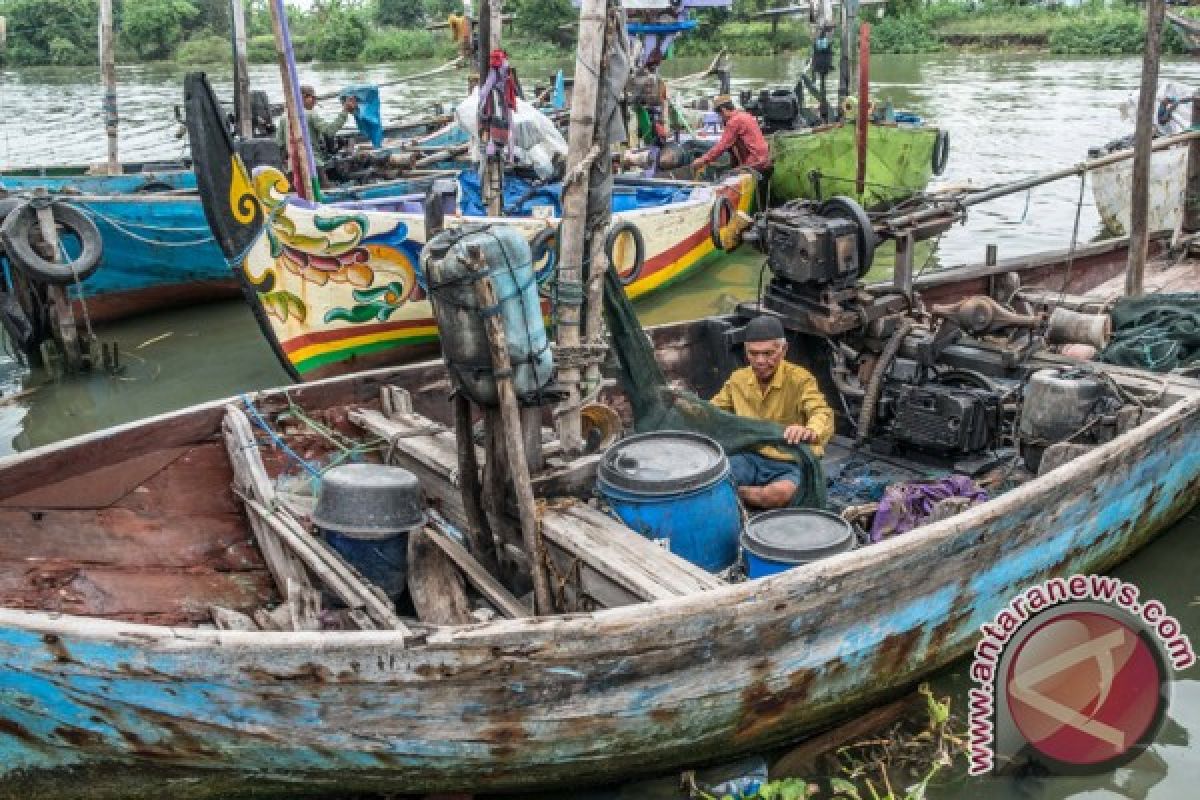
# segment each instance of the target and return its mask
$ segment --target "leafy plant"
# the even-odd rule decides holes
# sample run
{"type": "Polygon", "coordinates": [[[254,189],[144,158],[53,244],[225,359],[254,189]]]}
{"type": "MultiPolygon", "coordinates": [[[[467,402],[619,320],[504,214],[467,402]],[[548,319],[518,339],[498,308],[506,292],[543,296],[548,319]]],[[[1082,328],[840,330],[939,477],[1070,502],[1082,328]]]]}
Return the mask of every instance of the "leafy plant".
{"type": "Polygon", "coordinates": [[[371,63],[401,61],[420,58],[449,57],[455,47],[448,37],[424,30],[404,30],[388,29],[371,34],[361,54],[361,60],[371,63]]]}
{"type": "Polygon", "coordinates": [[[229,39],[216,34],[206,34],[197,36],[182,43],[175,54],[175,61],[185,64],[198,64],[227,63],[231,58],[231,44],[229,39]]]}
{"type": "Polygon", "coordinates": [[[160,59],[168,57],[183,39],[185,26],[199,14],[199,10],[188,0],[129,0],[123,5],[120,23],[122,37],[126,45],[144,59],[160,59]]]}
{"type": "Polygon", "coordinates": [[[886,17],[872,25],[870,32],[872,53],[922,53],[935,52],[942,49],[941,39],[934,33],[931,25],[920,16],[886,17]]]}

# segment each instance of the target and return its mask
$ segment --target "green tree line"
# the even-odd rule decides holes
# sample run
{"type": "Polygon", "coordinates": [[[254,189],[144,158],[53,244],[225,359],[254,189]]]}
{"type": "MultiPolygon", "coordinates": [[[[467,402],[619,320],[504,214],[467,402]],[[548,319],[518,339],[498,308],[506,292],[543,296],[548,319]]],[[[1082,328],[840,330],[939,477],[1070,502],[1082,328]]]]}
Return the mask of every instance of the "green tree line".
{"type": "MultiPolygon", "coordinates": [[[[889,0],[882,18],[871,18],[873,52],[931,52],[965,38],[995,46],[1032,41],[1053,52],[1091,54],[1140,53],[1144,35],[1144,11],[1120,1],[1093,0],[1073,9],[1027,0],[889,0]]],[[[429,28],[462,9],[462,0],[315,0],[305,11],[288,6],[289,26],[299,60],[384,62],[451,57],[456,50],[446,30],[429,28]]],[[[228,62],[231,58],[229,0],[114,0],[118,63],[170,60],[188,64],[228,62]]],[[[7,44],[0,57],[6,66],[49,65],[96,65],[98,0],[0,0],[0,14],[7,18],[7,44]]],[[[679,54],[709,54],[720,46],[741,54],[759,55],[806,48],[809,41],[806,19],[786,17],[777,24],[754,16],[759,11],[790,4],[790,0],[734,0],[733,9],[700,11],[700,27],[677,46],[679,54]]],[[[507,0],[504,10],[515,12],[516,22],[505,30],[506,47],[517,59],[559,55],[572,47],[577,13],[569,0],[507,0]]],[[[245,0],[250,60],[265,63],[276,58],[267,0],[245,0]]],[[[1169,30],[1166,39],[1167,51],[1179,51],[1179,38],[1169,30]]]]}

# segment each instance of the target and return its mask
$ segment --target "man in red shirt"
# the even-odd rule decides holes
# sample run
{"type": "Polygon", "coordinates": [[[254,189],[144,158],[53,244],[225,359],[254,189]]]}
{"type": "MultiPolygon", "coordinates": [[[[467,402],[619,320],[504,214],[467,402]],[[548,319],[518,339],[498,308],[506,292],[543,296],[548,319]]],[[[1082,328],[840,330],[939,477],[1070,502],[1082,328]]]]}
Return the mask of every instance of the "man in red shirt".
{"type": "Polygon", "coordinates": [[[755,117],[746,111],[735,109],[730,95],[718,95],[714,102],[724,126],[721,138],[708,151],[693,162],[693,169],[698,172],[731,149],[735,166],[753,169],[764,178],[768,178],[772,167],[772,163],[767,142],[755,117]]]}

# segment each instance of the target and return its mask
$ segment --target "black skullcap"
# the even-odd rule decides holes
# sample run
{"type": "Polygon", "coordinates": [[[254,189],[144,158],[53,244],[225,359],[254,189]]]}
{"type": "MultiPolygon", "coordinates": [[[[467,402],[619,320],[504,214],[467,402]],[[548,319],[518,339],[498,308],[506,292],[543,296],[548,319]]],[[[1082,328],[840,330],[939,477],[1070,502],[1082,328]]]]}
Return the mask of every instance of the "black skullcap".
{"type": "Polygon", "coordinates": [[[744,341],[751,342],[774,341],[785,337],[783,326],[779,319],[775,316],[761,315],[751,320],[745,327],[744,341]]]}

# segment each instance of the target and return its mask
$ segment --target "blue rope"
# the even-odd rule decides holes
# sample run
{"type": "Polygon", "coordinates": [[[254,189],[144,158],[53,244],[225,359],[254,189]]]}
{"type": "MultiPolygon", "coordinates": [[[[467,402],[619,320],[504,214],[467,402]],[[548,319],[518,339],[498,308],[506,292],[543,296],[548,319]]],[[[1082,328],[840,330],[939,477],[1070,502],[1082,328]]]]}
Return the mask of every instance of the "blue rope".
{"type": "Polygon", "coordinates": [[[250,399],[248,395],[242,395],[241,398],[254,423],[267,434],[275,446],[300,465],[316,480],[320,480],[321,472],[309,462],[299,456],[277,435],[260,415],[250,399]]]}

